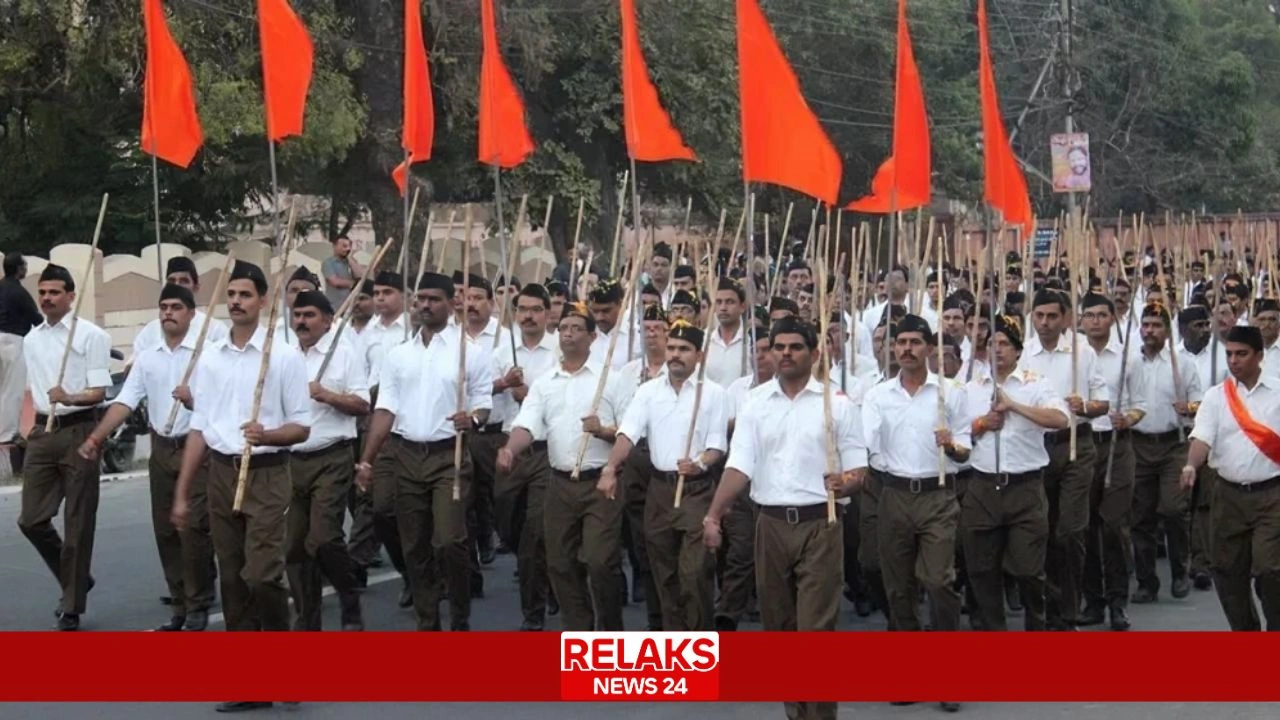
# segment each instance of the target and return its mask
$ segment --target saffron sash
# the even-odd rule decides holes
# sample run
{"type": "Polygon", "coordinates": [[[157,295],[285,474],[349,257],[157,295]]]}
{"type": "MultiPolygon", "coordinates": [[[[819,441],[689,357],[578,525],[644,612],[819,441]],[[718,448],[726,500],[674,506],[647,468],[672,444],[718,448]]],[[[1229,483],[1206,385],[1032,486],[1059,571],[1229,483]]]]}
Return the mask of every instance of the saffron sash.
{"type": "Polygon", "coordinates": [[[1227,404],[1234,418],[1244,433],[1257,448],[1274,463],[1280,464],[1280,436],[1266,426],[1254,420],[1240,399],[1234,378],[1228,378],[1223,384],[1224,392],[1227,404]]]}

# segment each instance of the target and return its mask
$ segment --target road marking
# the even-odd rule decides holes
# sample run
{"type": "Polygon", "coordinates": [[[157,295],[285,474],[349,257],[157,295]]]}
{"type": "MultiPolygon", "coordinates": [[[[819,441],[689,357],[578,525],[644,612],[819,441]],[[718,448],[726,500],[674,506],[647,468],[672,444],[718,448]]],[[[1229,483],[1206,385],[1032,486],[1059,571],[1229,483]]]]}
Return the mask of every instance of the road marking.
{"type": "MultiPolygon", "coordinates": [[[[122,473],[118,473],[104,474],[100,476],[100,483],[107,483],[129,481],[136,480],[148,477],[148,471],[144,470],[136,470],[122,473]]],[[[22,489],[21,483],[0,486],[0,496],[20,493],[22,489]]]]}
{"type": "MultiPolygon", "coordinates": [[[[392,571],[369,576],[367,585],[371,586],[397,580],[401,578],[400,574],[396,571],[392,571]]],[[[217,623],[221,624],[226,621],[222,612],[209,613],[208,620],[210,625],[217,623]]],[[[333,596],[336,592],[332,586],[325,586],[322,592],[322,598],[333,596]]],[[[292,597],[289,602],[292,606],[292,597]]]]}

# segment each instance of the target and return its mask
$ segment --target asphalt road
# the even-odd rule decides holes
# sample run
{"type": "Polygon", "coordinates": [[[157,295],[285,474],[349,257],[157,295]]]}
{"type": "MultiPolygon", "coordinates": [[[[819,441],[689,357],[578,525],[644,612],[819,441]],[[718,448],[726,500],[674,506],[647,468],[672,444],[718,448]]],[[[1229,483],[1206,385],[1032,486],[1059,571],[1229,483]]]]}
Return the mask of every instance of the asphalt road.
{"type": "MultiPolygon", "coordinates": [[[[150,525],[147,483],[140,475],[103,482],[93,568],[97,583],[82,621],[83,630],[148,630],[167,619],[168,612],[158,599],[165,591],[150,525]]],[[[249,717],[275,717],[314,720],[339,720],[374,717],[389,720],[443,716],[460,720],[501,717],[563,719],[611,717],[644,720],[697,717],[706,720],[784,717],[778,704],[739,704],[693,705],[663,704],[319,704],[254,712],[249,717]]],[[[19,504],[18,488],[0,488],[0,630],[42,630],[51,628],[58,594],[56,584],[16,526],[19,504]]],[[[1280,717],[1280,705],[1256,704],[976,704],[964,706],[961,716],[997,720],[1080,718],[1116,720],[1244,720],[1280,717]]],[[[219,717],[208,704],[0,704],[0,720],[63,718],[70,720],[130,720],[206,718],[219,717]]],[[[1165,594],[1157,604],[1130,608],[1135,630],[1227,630],[1214,592],[1194,592],[1185,600],[1171,600],[1165,594]]],[[[485,570],[485,598],[473,604],[472,628],[476,630],[515,630],[520,621],[513,557],[501,556],[485,570]]],[[[366,626],[371,630],[413,630],[412,612],[395,606],[400,584],[392,571],[374,574],[363,598],[366,626]]],[[[945,716],[933,705],[894,707],[881,704],[841,704],[841,717],[911,719],[945,716]]],[[[849,630],[873,630],[885,627],[878,616],[861,620],[849,609],[842,623],[849,630]]],[[[644,608],[634,604],[625,611],[628,627],[644,627],[644,608]]],[[[336,628],[339,622],[336,602],[326,602],[325,627],[336,628]]],[[[1186,659],[1131,659],[1127,661],[1182,663],[1186,659]]],[[[221,630],[221,615],[213,615],[210,630],[221,630]]],[[[556,618],[549,619],[548,630],[557,630],[556,618]]]]}

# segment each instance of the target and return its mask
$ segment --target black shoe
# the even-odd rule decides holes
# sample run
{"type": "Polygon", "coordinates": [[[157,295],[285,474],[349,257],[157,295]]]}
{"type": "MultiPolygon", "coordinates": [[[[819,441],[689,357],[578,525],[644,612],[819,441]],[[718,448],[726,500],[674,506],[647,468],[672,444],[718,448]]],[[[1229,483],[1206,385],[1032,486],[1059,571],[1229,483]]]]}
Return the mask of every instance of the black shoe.
{"type": "Polygon", "coordinates": [[[1006,583],[1005,589],[1006,604],[1010,612],[1019,612],[1023,610],[1023,605],[1020,591],[1016,583],[1006,583]]]}
{"type": "Polygon", "coordinates": [[[547,596],[546,605],[547,616],[553,616],[559,614],[560,608],[558,600],[554,594],[549,592],[547,596]]]}
{"type": "Polygon", "coordinates": [[[401,608],[409,608],[413,603],[412,594],[406,579],[403,585],[398,601],[398,606],[401,608]]]}
{"type": "Polygon", "coordinates": [[[478,573],[473,573],[471,577],[470,586],[470,595],[471,599],[484,599],[484,589],[483,576],[478,573]]]}
{"type": "Polygon", "coordinates": [[[717,632],[730,632],[737,631],[738,627],[738,622],[732,617],[721,615],[716,615],[713,620],[714,628],[717,632]]]}
{"type": "Polygon", "coordinates": [[[351,593],[349,598],[342,598],[341,619],[342,630],[346,632],[364,631],[365,627],[363,622],[361,608],[358,594],[351,593]]]}
{"type": "Polygon", "coordinates": [[[186,621],[186,617],[182,615],[175,615],[166,623],[155,628],[155,630],[163,632],[168,631],[179,631],[183,630],[186,621]]]}
{"type": "Polygon", "coordinates": [[[270,702],[224,702],[215,706],[215,711],[221,713],[236,713],[271,708],[274,704],[270,702]]]}
{"type": "Polygon", "coordinates": [[[456,632],[466,632],[471,630],[469,623],[470,622],[464,621],[460,622],[451,623],[450,630],[456,632]]]}
{"type": "Polygon", "coordinates": [[[175,600],[170,596],[162,596],[158,599],[162,605],[171,606],[175,604],[175,600]]]}
{"type": "Polygon", "coordinates": [[[848,583],[844,583],[842,590],[842,593],[845,599],[850,602],[854,602],[857,594],[853,586],[848,583]]]}
{"type": "Polygon", "coordinates": [[[1110,608],[1110,626],[1112,631],[1126,631],[1130,629],[1131,625],[1126,612],[1125,608],[1119,605],[1112,605],[1110,608]]]}
{"type": "Polygon", "coordinates": [[[1174,580],[1171,586],[1170,591],[1173,598],[1178,599],[1186,598],[1190,594],[1191,586],[1190,580],[1184,576],[1174,580]]]}
{"type": "Polygon", "coordinates": [[[868,596],[864,595],[857,595],[854,600],[854,605],[855,613],[858,617],[863,618],[870,616],[874,610],[873,604],[868,596]]]}
{"type": "Polygon", "coordinates": [[[380,553],[378,553],[371,558],[368,563],[368,567],[377,569],[383,567],[385,563],[380,553]]]}
{"type": "Polygon", "coordinates": [[[504,555],[511,554],[513,551],[510,545],[509,545],[504,541],[500,541],[497,546],[495,552],[499,555],[504,555]]]}
{"type": "Polygon", "coordinates": [[[530,620],[526,620],[521,623],[520,631],[544,631],[544,623],[540,621],[530,620]]]}
{"type": "Polygon", "coordinates": [[[479,560],[481,564],[486,566],[492,564],[496,558],[496,552],[491,543],[489,546],[480,548],[479,553],[479,560]]]}
{"type": "Polygon", "coordinates": [[[55,628],[60,631],[75,631],[79,630],[80,624],[79,614],[63,613],[58,618],[55,628]]]}
{"type": "Polygon", "coordinates": [[[356,588],[362,590],[367,588],[368,584],[368,571],[367,567],[361,566],[355,566],[353,574],[356,588]]]}
{"type": "Polygon", "coordinates": [[[939,703],[940,708],[944,711],[950,713],[954,713],[960,711],[960,704],[956,702],[944,702],[939,703]]]}
{"type": "Polygon", "coordinates": [[[644,604],[646,601],[646,594],[642,580],[637,573],[632,580],[630,593],[632,601],[637,604],[644,604]]]}
{"type": "Polygon", "coordinates": [[[1079,626],[1088,626],[1099,625],[1103,623],[1105,619],[1105,612],[1104,608],[1101,604],[1087,603],[1076,624],[1079,626]]]}
{"type": "Polygon", "coordinates": [[[208,622],[208,614],[207,610],[201,609],[188,613],[184,629],[187,631],[203,631],[207,628],[208,622]]]}
{"type": "Polygon", "coordinates": [[[1137,587],[1131,596],[1130,601],[1135,604],[1148,604],[1157,602],[1157,591],[1141,587],[1137,587]]]}
{"type": "Polygon", "coordinates": [[[893,701],[889,703],[892,706],[907,706],[917,704],[917,701],[893,701]]]}
{"type": "Polygon", "coordinates": [[[1205,591],[1210,590],[1213,585],[1211,577],[1208,573],[1199,572],[1194,575],[1192,579],[1193,585],[1196,590],[1205,591]]]}

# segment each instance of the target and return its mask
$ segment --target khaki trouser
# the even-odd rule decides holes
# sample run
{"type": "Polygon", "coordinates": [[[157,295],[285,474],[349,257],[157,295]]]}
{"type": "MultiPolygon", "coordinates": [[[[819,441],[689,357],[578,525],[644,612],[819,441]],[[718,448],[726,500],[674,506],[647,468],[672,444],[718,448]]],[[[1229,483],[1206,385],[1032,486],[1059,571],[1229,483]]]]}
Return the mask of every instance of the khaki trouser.
{"type": "Polygon", "coordinates": [[[1256,589],[1268,631],[1280,631],[1280,484],[1271,479],[1271,486],[1251,491],[1220,477],[1214,489],[1212,504],[1212,539],[1211,552],[1216,590],[1231,629],[1237,631],[1258,631],[1262,627],[1252,593],[1256,589]]]}
{"type": "MultiPolygon", "coordinates": [[[[761,509],[756,525],[755,564],[757,588],[762,623],[764,631],[835,631],[838,620],[841,598],[843,554],[843,533],[841,523],[829,524],[824,517],[792,523],[772,515],[768,509],[761,509]]],[[[835,720],[838,705],[832,702],[784,702],[787,717],[793,720],[835,720]]]]}
{"type": "Polygon", "coordinates": [[[43,422],[38,420],[28,438],[18,526],[35,548],[61,586],[60,612],[79,615],[85,612],[99,498],[99,462],[82,460],[77,451],[94,426],[95,411],[85,409],[71,424],[56,425],[51,433],[45,433],[43,422]],[[60,537],[52,522],[65,500],[64,537],[60,537]]]}
{"type": "Polygon", "coordinates": [[[661,600],[663,615],[662,629],[666,631],[709,631],[713,629],[714,576],[715,567],[714,554],[704,545],[702,520],[707,516],[716,487],[710,475],[697,479],[686,479],[680,508],[673,507],[678,480],[657,470],[650,478],[645,508],[644,528],[651,569],[661,600]]]}
{"type": "Polygon", "coordinates": [[[508,433],[493,432],[468,435],[468,446],[472,461],[473,470],[471,499],[467,513],[467,524],[471,547],[473,571],[478,572],[480,552],[492,548],[495,528],[495,489],[497,473],[496,462],[497,452],[507,443],[508,433]]]}
{"type": "Polygon", "coordinates": [[[1075,624],[1079,618],[1082,580],[1085,556],[1085,537],[1088,530],[1090,489],[1093,483],[1095,450],[1090,427],[1082,423],[1078,428],[1076,461],[1071,462],[1068,431],[1046,434],[1045,442],[1050,461],[1044,472],[1044,489],[1048,503],[1049,543],[1046,561],[1046,622],[1051,628],[1075,624]]]}
{"type": "Polygon", "coordinates": [[[372,483],[369,493],[373,527],[377,540],[383,545],[394,568],[407,580],[407,574],[397,515],[398,480],[395,470],[397,463],[393,449],[397,442],[393,437],[379,451],[374,461],[372,483]]]}
{"type": "Polygon", "coordinates": [[[882,472],[871,469],[858,493],[857,502],[853,503],[858,513],[858,561],[862,571],[866,589],[876,607],[884,613],[889,631],[895,629],[894,621],[889,609],[889,605],[884,586],[880,563],[879,538],[879,498],[883,487],[882,472]]]}
{"type": "MultiPolygon", "coordinates": [[[[367,568],[378,555],[380,543],[374,528],[372,497],[370,493],[362,492],[353,481],[347,495],[347,510],[352,518],[347,547],[353,561],[359,568],[367,568]]],[[[354,458],[361,458],[364,446],[364,429],[366,418],[360,418],[354,458]]]]}
{"type": "Polygon", "coordinates": [[[240,456],[231,457],[209,452],[208,491],[211,532],[219,569],[223,613],[228,631],[285,631],[289,629],[288,592],[285,587],[287,518],[292,491],[287,453],[274,453],[279,457],[254,456],[258,463],[251,462],[241,512],[237,515],[233,510],[240,456]]]}
{"type": "Polygon", "coordinates": [[[522,613],[524,621],[541,624],[545,621],[548,583],[545,532],[543,519],[547,486],[550,476],[547,449],[544,443],[537,443],[516,458],[511,473],[500,473],[496,479],[495,498],[495,515],[498,520],[499,535],[516,553],[522,613]]]}
{"type": "Polygon", "coordinates": [[[722,521],[723,544],[718,559],[719,567],[721,571],[720,592],[716,608],[716,616],[730,619],[735,623],[739,622],[749,613],[755,593],[755,570],[754,561],[755,529],[758,510],[748,493],[744,492],[737,497],[722,521]]]}
{"type": "Polygon", "coordinates": [[[466,509],[470,496],[471,460],[464,443],[460,473],[460,498],[454,501],[454,439],[426,444],[410,442],[394,435],[390,440],[393,460],[391,469],[396,481],[396,516],[419,630],[441,630],[439,610],[442,590],[447,587],[451,630],[469,630],[470,606],[470,560],[466,522],[466,509]]]}
{"type": "Polygon", "coordinates": [[[918,490],[903,488],[894,480],[886,479],[881,491],[878,511],[880,566],[891,615],[897,630],[917,631],[921,629],[916,588],[923,587],[933,603],[937,630],[953,631],[959,628],[960,596],[955,587],[954,559],[959,518],[959,510],[953,487],[939,487],[935,477],[921,479],[918,490]]]}
{"type": "Polygon", "coordinates": [[[344,441],[325,449],[304,453],[293,453],[291,460],[292,500],[288,517],[288,541],[287,560],[291,591],[294,595],[298,630],[321,631],[322,596],[321,574],[327,578],[345,606],[356,603],[355,565],[348,551],[343,528],[347,499],[353,479],[355,458],[351,441],[344,441]]]}
{"type": "Polygon", "coordinates": [[[1096,453],[1092,486],[1090,492],[1090,521],[1086,542],[1086,561],[1082,583],[1085,603],[1090,606],[1127,606],[1129,589],[1129,559],[1133,551],[1130,533],[1131,515],[1134,493],[1134,455],[1129,431],[1121,431],[1118,441],[1114,436],[1095,436],[1096,453]],[[1113,442],[1115,448],[1112,463],[1110,484],[1106,485],[1107,465],[1113,442]]]}
{"type": "Polygon", "coordinates": [[[661,599],[653,577],[645,539],[645,506],[652,469],[646,440],[641,440],[631,451],[623,465],[620,480],[625,497],[623,542],[632,567],[633,579],[637,579],[644,589],[648,628],[658,629],[662,627],[661,599]]]}
{"type": "Polygon", "coordinates": [[[623,631],[621,588],[616,580],[620,569],[621,528],[623,505],[621,495],[610,501],[596,490],[599,471],[585,472],[575,481],[566,473],[553,469],[545,498],[544,514],[548,577],[561,607],[563,631],[623,631]]]}
{"type": "Polygon", "coordinates": [[[1210,574],[1212,570],[1210,551],[1212,538],[1211,515],[1211,501],[1214,494],[1214,489],[1219,479],[1217,472],[1206,464],[1199,469],[1196,482],[1192,494],[1192,506],[1190,536],[1190,554],[1189,569],[1192,574],[1210,574]]]}
{"type": "Polygon", "coordinates": [[[23,336],[7,333],[0,333],[0,443],[9,443],[19,437],[24,395],[27,387],[25,361],[23,354],[23,336]]]}
{"type": "Polygon", "coordinates": [[[181,532],[171,522],[171,513],[183,452],[182,442],[160,437],[153,433],[151,437],[151,454],[148,462],[153,530],[169,595],[175,602],[174,615],[208,609],[214,602],[216,570],[210,527],[207,485],[207,463],[193,475],[189,490],[187,526],[181,532]]]}
{"type": "Polygon", "coordinates": [[[1156,573],[1157,549],[1160,525],[1164,528],[1172,580],[1187,578],[1190,540],[1188,524],[1191,493],[1180,486],[1181,469],[1186,463],[1189,445],[1172,440],[1155,438],[1135,432],[1133,438],[1135,465],[1132,530],[1135,574],[1138,586],[1156,593],[1161,584],[1156,573]]]}
{"type": "Polygon", "coordinates": [[[1049,534],[1047,501],[1041,477],[1017,478],[1005,484],[1005,478],[974,471],[967,484],[961,509],[962,542],[966,566],[976,605],[975,613],[984,631],[1007,631],[1003,585],[1006,572],[1019,584],[1024,605],[1025,627],[1028,631],[1043,630],[1045,626],[1045,561],[1049,534]]]}

